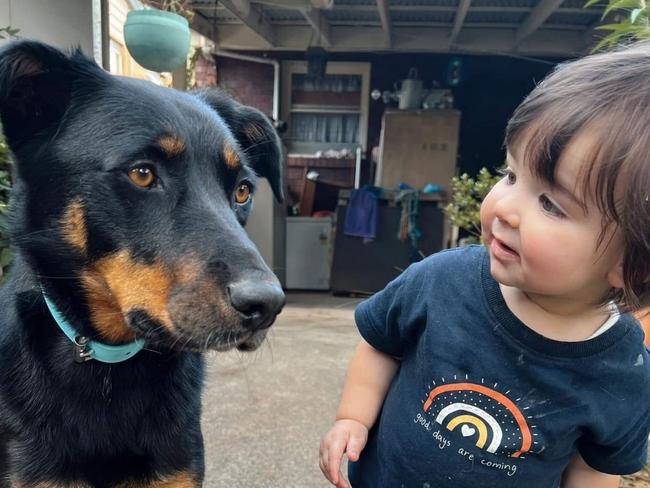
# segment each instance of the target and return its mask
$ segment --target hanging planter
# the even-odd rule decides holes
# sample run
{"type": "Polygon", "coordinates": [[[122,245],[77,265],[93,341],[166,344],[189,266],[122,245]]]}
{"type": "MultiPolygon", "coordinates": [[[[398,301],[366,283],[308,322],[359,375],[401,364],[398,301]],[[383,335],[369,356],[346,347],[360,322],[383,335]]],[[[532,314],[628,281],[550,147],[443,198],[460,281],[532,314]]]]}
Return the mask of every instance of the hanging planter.
{"type": "Polygon", "coordinates": [[[166,71],[173,71],[185,65],[190,47],[190,31],[187,19],[175,13],[153,9],[137,10],[129,12],[124,27],[124,36],[127,49],[136,62],[146,69],[159,72],[166,71]]]}

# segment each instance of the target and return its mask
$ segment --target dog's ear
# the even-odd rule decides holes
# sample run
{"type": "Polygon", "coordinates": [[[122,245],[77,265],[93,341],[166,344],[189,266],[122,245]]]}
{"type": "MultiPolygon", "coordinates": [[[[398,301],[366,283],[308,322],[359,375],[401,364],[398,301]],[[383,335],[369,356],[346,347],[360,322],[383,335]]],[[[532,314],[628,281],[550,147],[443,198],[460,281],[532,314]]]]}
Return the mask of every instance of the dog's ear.
{"type": "MultiPolygon", "coordinates": [[[[0,51],[0,116],[7,141],[14,152],[26,142],[44,132],[56,129],[70,102],[73,80],[76,75],[74,68],[75,64],[74,58],[84,58],[79,51],[71,57],[56,49],[37,41],[21,40],[6,45],[0,51]]],[[[90,63],[86,58],[85,63],[90,63]]]]}
{"type": "Polygon", "coordinates": [[[282,152],[279,138],[269,118],[257,109],[239,104],[223,91],[212,89],[197,92],[198,96],[210,105],[226,122],[240,145],[246,154],[248,160],[257,174],[267,179],[278,202],[284,202],[282,170],[283,164],[282,152]]]}

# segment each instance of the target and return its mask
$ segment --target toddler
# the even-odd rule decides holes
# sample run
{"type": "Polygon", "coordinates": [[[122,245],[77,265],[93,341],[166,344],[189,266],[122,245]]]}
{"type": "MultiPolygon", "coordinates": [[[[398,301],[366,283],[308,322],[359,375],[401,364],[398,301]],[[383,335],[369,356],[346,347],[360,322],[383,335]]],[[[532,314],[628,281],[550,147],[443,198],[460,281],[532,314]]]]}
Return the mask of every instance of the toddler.
{"type": "Polygon", "coordinates": [[[446,250],[414,264],[383,290],[358,306],[355,317],[362,339],[352,359],[334,425],[321,442],[320,467],[327,479],[339,488],[351,486],[339,471],[344,453],[350,461],[349,477],[352,487],[488,488],[599,488],[618,487],[620,475],[636,472],[646,464],[650,414],[650,360],[638,322],[629,314],[650,304],[650,44],[641,43],[612,52],[594,55],[559,66],[519,105],[506,129],[507,169],[481,205],[482,246],[446,250]]]}

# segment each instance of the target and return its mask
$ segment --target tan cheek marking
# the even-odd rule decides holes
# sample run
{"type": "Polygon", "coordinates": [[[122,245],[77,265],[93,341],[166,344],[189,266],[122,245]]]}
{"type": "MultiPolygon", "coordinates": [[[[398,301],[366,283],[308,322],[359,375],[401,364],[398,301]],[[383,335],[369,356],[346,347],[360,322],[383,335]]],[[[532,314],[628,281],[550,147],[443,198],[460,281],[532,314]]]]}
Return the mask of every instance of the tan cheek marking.
{"type": "Polygon", "coordinates": [[[159,147],[163,150],[168,157],[171,158],[180,154],[185,150],[185,143],[181,138],[176,136],[168,135],[169,136],[164,136],[159,139],[158,142],[159,147]]]}
{"type": "Polygon", "coordinates": [[[84,255],[87,253],[87,234],[84,211],[80,200],[76,200],[68,206],[64,214],[62,225],[65,239],[84,255]]]}
{"type": "Polygon", "coordinates": [[[234,150],[230,146],[226,146],[224,150],[224,160],[227,167],[234,170],[239,169],[241,163],[239,157],[234,150]]]}
{"type": "Polygon", "coordinates": [[[172,283],[168,273],[160,266],[151,266],[134,262],[126,251],[100,259],[92,269],[82,273],[82,280],[87,293],[87,297],[94,326],[104,339],[114,342],[129,342],[135,339],[134,332],[126,325],[125,316],[129,311],[136,309],[144,310],[153,318],[169,329],[173,328],[167,309],[167,302],[172,283]]]}
{"type": "Polygon", "coordinates": [[[125,250],[115,255],[103,259],[96,263],[96,267],[105,280],[121,310],[125,313],[134,309],[142,309],[167,327],[172,329],[172,324],[167,309],[167,302],[172,283],[170,275],[162,266],[148,265],[134,262],[125,250]]]}
{"type": "Polygon", "coordinates": [[[185,472],[176,475],[163,481],[158,481],[154,482],[147,486],[147,488],[195,488],[199,485],[196,479],[196,476],[191,473],[185,472]]]}
{"type": "Polygon", "coordinates": [[[132,330],[128,328],[123,314],[118,304],[107,283],[100,273],[96,271],[87,271],[82,274],[82,281],[86,290],[87,298],[93,324],[102,337],[110,342],[117,343],[131,342],[135,339],[135,335],[132,330]]]}
{"type": "Polygon", "coordinates": [[[154,481],[147,483],[130,482],[119,484],[114,488],[196,488],[199,486],[197,478],[194,474],[187,472],[182,472],[169,477],[168,477],[163,480],[154,481]]]}

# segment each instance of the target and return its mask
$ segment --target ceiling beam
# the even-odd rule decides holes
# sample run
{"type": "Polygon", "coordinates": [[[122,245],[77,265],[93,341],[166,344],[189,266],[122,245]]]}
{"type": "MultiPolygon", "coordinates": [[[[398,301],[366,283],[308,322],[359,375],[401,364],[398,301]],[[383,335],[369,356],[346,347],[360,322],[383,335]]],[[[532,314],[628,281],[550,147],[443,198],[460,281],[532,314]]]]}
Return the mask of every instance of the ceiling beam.
{"type": "Polygon", "coordinates": [[[259,7],[255,6],[251,6],[249,0],[218,0],[222,5],[234,15],[238,18],[250,29],[261,38],[271,47],[275,46],[275,33],[272,26],[262,15],[259,7]]]}
{"type": "Polygon", "coordinates": [[[541,0],[534,8],[518,29],[515,35],[514,49],[516,49],[521,43],[525,39],[537,30],[561,4],[563,0],[541,0]]]}
{"type": "Polygon", "coordinates": [[[449,40],[450,47],[453,47],[456,43],[456,41],[461,30],[466,16],[470,6],[472,0],[460,0],[454,19],[454,23],[452,29],[449,40]]]}
{"type": "Polygon", "coordinates": [[[388,0],[376,0],[378,12],[380,18],[383,31],[385,47],[389,49],[392,45],[392,31],[391,20],[390,16],[388,0]]]}
{"type": "Polygon", "coordinates": [[[312,8],[308,8],[306,9],[301,9],[301,12],[307,21],[311,26],[316,35],[318,36],[322,45],[326,47],[331,47],[330,25],[328,21],[324,16],[320,10],[312,8]]]}
{"type": "Polygon", "coordinates": [[[192,19],[190,23],[190,28],[214,42],[218,44],[217,34],[218,34],[217,30],[216,25],[212,23],[199,12],[195,12],[195,14],[192,19]]]}
{"type": "MultiPolygon", "coordinates": [[[[583,47],[582,37],[584,25],[582,31],[568,30],[546,30],[547,25],[524,43],[516,53],[512,51],[514,29],[484,28],[469,28],[472,23],[464,22],[462,33],[458,40],[456,52],[481,55],[510,53],[518,55],[541,57],[546,56],[564,58],[576,56],[583,47]]],[[[451,22],[435,27],[399,26],[395,21],[392,25],[393,35],[392,47],[385,52],[413,53],[418,52],[449,52],[448,44],[451,22]]],[[[330,21],[333,44],[327,52],[377,52],[379,46],[383,45],[384,32],[378,18],[376,27],[361,27],[357,24],[346,26],[338,26],[330,21]]],[[[243,24],[219,24],[219,46],[223,49],[258,51],[265,49],[260,38],[243,24]]],[[[311,27],[304,20],[302,25],[275,25],[277,38],[276,46],[272,50],[293,52],[303,50],[313,34],[311,27]]]]}
{"type": "MultiPolygon", "coordinates": [[[[391,12],[455,12],[458,7],[451,5],[390,5],[391,12]]],[[[485,12],[512,13],[530,13],[533,9],[529,7],[513,6],[483,5],[471,6],[469,10],[474,13],[485,12]]],[[[280,8],[290,8],[297,9],[310,5],[310,0],[254,0],[254,3],[280,8]]],[[[588,8],[561,7],[556,10],[562,13],[598,16],[602,15],[604,9],[592,7],[588,8]]],[[[376,11],[377,7],[373,5],[365,5],[335,4],[333,10],[337,11],[354,12],[367,12],[376,11]]],[[[203,5],[193,5],[192,8],[198,10],[222,10],[224,7],[220,5],[210,4],[203,5]]]]}
{"type": "MultiPolygon", "coordinates": [[[[513,31],[519,27],[519,23],[509,22],[492,22],[488,23],[484,22],[465,22],[462,29],[487,29],[500,30],[505,29],[513,31]]],[[[452,24],[448,22],[438,22],[398,21],[392,21],[392,27],[394,31],[397,27],[429,28],[427,27],[440,28],[444,28],[448,31],[452,28],[452,24]]],[[[361,29],[366,28],[381,27],[381,21],[336,20],[330,22],[330,31],[336,27],[358,27],[361,29]]],[[[581,25],[561,24],[545,24],[543,31],[562,31],[585,32],[587,27],[581,25]]],[[[307,25],[301,20],[278,20],[273,22],[273,26],[284,27],[290,26],[299,27],[307,25]]],[[[239,21],[234,20],[220,21],[219,25],[242,25],[239,21]]]]}

